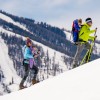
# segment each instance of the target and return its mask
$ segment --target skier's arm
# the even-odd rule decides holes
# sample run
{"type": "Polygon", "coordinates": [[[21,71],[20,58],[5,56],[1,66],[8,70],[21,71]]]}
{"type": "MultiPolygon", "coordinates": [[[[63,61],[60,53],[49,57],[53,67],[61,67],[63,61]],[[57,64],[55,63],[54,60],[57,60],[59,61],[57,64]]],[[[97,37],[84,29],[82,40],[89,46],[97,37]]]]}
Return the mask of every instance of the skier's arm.
{"type": "Polygon", "coordinates": [[[96,36],[89,36],[89,40],[95,41],[94,40],[98,37],[96,36]]]}
{"type": "Polygon", "coordinates": [[[36,58],[40,55],[38,54],[34,55],[34,57],[36,58]]]}
{"type": "Polygon", "coordinates": [[[36,58],[40,55],[40,51],[38,51],[37,54],[34,55],[35,59],[36,58]]]}
{"type": "Polygon", "coordinates": [[[90,40],[94,41],[95,37],[93,36],[89,36],[89,40],[90,40]]]}
{"type": "MultiPolygon", "coordinates": [[[[92,37],[94,36],[89,36],[90,39],[94,40],[98,37],[96,36],[92,37]]],[[[97,29],[97,27],[95,30],[91,30],[90,33],[91,34],[92,33],[96,33],[97,29]]]]}
{"type": "Polygon", "coordinates": [[[91,34],[95,32],[95,30],[90,30],[89,29],[88,34],[91,34]]]}

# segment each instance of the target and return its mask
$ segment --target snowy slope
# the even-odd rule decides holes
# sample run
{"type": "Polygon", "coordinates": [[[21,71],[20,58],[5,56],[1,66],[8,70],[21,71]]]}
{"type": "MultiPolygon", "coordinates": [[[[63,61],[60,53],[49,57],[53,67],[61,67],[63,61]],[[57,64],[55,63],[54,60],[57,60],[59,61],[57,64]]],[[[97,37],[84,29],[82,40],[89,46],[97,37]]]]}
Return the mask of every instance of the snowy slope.
{"type": "MultiPolygon", "coordinates": [[[[14,68],[13,62],[9,57],[8,52],[8,48],[6,44],[5,44],[3,39],[0,37],[0,58],[1,56],[0,61],[0,65],[2,70],[4,74],[5,80],[3,80],[3,83],[7,85],[9,85],[10,81],[11,83],[13,78],[14,80],[14,84],[10,86],[7,87],[12,91],[15,91],[19,89],[18,83],[19,84],[21,80],[21,79],[17,74],[15,69],[14,68]]],[[[61,53],[50,48],[46,46],[45,46],[42,44],[35,41],[33,41],[35,45],[36,43],[37,45],[42,47],[44,51],[45,55],[48,49],[48,53],[51,60],[53,61],[54,54],[56,51],[55,60],[55,64],[58,64],[58,62],[60,67],[58,67],[64,70],[62,71],[64,71],[68,70],[66,65],[63,60],[62,56],[64,56],[66,55],[62,53],[61,53]]],[[[26,26],[24,26],[19,23],[14,22],[12,19],[0,13],[0,18],[17,26],[23,29],[29,31],[24,27],[26,26]]],[[[12,35],[15,36],[16,34],[16,37],[21,37],[25,40],[26,38],[17,34],[14,33],[5,29],[1,26],[0,27],[0,32],[2,32],[8,34],[8,36],[12,35]]],[[[1,89],[2,91],[1,92],[2,94],[3,90],[1,89]]],[[[66,56],[67,57],[69,58],[69,56],[66,56]]],[[[2,88],[2,86],[0,87],[1,88],[2,88]]],[[[51,75],[50,77],[52,77],[51,75]]]]}
{"type": "Polygon", "coordinates": [[[36,100],[100,100],[100,66],[99,68],[100,63],[100,59],[97,60],[80,67],[67,72],[54,78],[50,79],[49,79],[34,86],[30,88],[17,92],[12,93],[12,94],[1,97],[0,98],[2,100],[18,100],[20,99],[27,100],[27,96],[29,100],[35,99],[36,100]]]}
{"type": "Polygon", "coordinates": [[[1,13],[0,14],[0,19],[2,19],[6,21],[15,25],[29,32],[29,31],[25,26],[20,24],[20,23],[14,21],[9,17],[1,13]]]}
{"type": "Polygon", "coordinates": [[[4,42],[1,38],[0,36],[0,62],[1,68],[4,74],[5,78],[5,79],[4,83],[9,84],[9,82],[11,82],[13,77],[14,81],[14,82],[18,82],[19,84],[20,80],[20,77],[18,77],[16,72],[13,66],[13,63],[11,59],[9,58],[8,53],[8,49],[7,44],[6,46],[4,42]]]}
{"type": "Polygon", "coordinates": [[[3,95],[2,91],[4,91],[3,87],[4,86],[0,85],[0,95],[3,95]]]}
{"type": "Polygon", "coordinates": [[[66,35],[66,39],[70,41],[73,41],[72,34],[68,32],[64,31],[64,32],[66,35]]]}
{"type": "MultiPolygon", "coordinates": [[[[14,68],[12,60],[9,58],[8,52],[8,48],[6,44],[5,45],[3,38],[2,40],[0,36],[0,63],[1,69],[4,75],[4,79],[3,82],[2,80],[3,84],[8,85],[12,82],[13,79],[13,81],[16,85],[16,87],[14,87],[13,88],[14,91],[17,89],[15,88],[19,86],[16,84],[19,84],[21,80],[21,79],[17,74],[15,69],[14,68]]],[[[4,90],[3,86],[2,86],[0,82],[0,94],[5,94],[5,92],[3,92],[4,90]]]]}

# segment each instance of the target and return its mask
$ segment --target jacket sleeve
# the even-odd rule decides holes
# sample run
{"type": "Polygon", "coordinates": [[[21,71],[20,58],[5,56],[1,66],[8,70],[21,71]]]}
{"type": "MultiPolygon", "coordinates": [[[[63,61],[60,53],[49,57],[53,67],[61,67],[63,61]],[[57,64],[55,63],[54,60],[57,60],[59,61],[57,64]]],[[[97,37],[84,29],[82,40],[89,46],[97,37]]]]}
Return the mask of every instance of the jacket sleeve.
{"type": "Polygon", "coordinates": [[[89,33],[90,34],[94,33],[96,31],[94,30],[90,30],[89,33]]]}
{"type": "Polygon", "coordinates": [[[26,47],[24,57],[29,59],[32,58],[33,58],[33,54],[31,54],[29,53],[29,49],[27,48],[26,47]]]}
{"type": "Polygon", "coordinates": [[[94,40],[95,37],[94,36],[89,36],[89,40],[95,41],[94,40]]]}

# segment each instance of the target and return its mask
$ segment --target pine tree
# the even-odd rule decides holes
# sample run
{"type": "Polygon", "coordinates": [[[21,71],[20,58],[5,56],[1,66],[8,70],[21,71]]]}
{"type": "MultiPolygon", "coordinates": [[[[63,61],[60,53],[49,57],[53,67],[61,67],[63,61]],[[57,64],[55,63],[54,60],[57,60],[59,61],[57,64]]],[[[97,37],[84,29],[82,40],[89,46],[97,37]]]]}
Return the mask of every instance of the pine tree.
{"type": "Polygon", "coordinates": [[[56,75],[55,68],[55,64],[56,52],[54,52],[53,63],[52,63],[53,75],[54,77],[56,75]]]}

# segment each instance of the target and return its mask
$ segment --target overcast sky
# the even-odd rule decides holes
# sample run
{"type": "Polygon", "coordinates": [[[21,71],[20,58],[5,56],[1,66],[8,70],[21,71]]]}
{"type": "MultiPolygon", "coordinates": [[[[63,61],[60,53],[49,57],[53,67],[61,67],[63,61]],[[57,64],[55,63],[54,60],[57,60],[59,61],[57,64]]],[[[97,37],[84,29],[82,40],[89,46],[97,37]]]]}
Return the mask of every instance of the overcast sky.
{"type": "Polygon", "coordinates": [[[87,17],[91,17],[92,18],[94,23],[94,27],[99,27],[100,19],[100,13],[99,15],[100,9],[100,0],[0,0],[0,9],[12,14],[14,14],[20,16],[31,18],[36,20],[37,21],[41,21],[46,22],[54,26],[69,28],[70,30],[72,23],[72,21],[75,19],[79,18],[83,18],[83,22],[87,17]]]}

